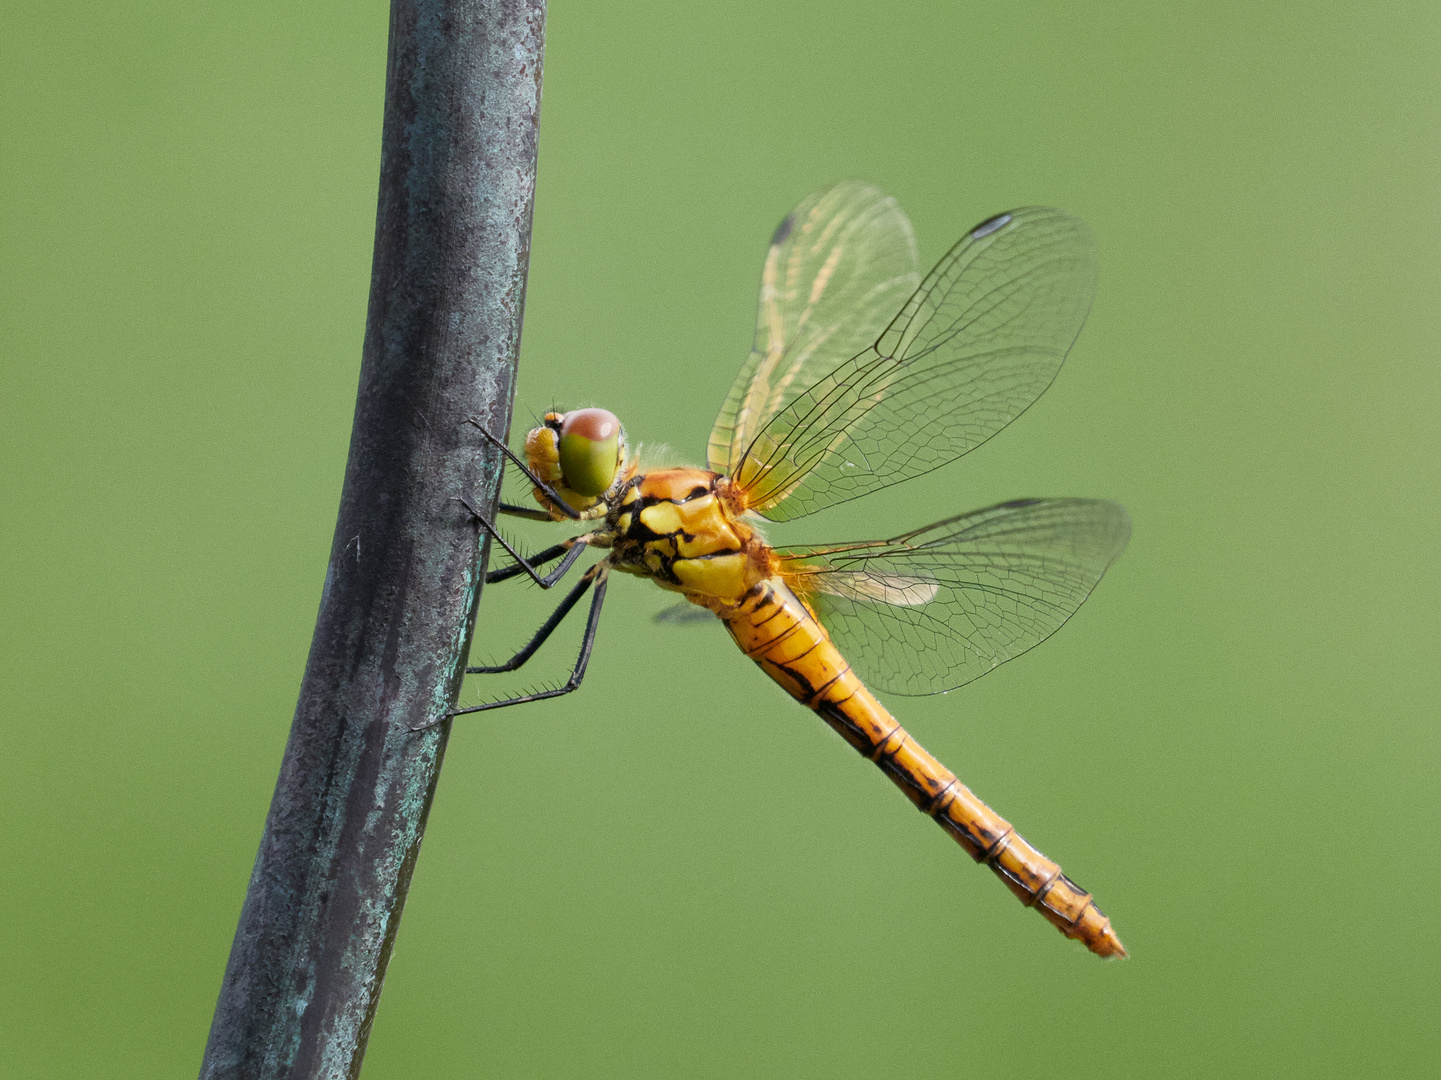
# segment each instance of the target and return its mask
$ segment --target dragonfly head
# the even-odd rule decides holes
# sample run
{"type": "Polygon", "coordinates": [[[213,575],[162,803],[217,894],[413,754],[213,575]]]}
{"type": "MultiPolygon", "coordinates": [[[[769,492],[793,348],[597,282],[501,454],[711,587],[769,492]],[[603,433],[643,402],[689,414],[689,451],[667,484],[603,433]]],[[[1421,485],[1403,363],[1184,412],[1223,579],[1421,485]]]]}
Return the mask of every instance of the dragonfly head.
{"type": "Polygon", "coordinates": [[[560,486],[563,494],[580,496],[580,503],[591,505],[612,487],[626,460],[627,448],[624,431],[617,417],[606,409],[588,408],[564,413],[547,413],[542,426],[530,432],[526,441],[527,455],[535,472],[547,481],[560,486]]]}

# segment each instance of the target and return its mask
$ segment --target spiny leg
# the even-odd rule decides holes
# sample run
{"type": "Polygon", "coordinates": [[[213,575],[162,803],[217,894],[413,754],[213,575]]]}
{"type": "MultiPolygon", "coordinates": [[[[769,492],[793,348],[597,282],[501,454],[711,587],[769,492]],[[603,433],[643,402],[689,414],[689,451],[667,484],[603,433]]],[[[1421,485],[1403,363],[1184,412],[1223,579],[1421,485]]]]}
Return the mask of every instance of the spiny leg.
{"type": "Polygon", "coordinates": [[[501,501],[497,505],[498,512],[505,515],[523,518],[528,520],[539,521],[550,523],[556,521],[552,514],[537,507],[526,507],[501,501]]]}
{"type": "MultiPolygon", "coordinates": [[[[495,572],[496,578],[487,573],[486,582],[502,580],[522,571],[543,588],[548,589],[567,573],[585,547],[585,538],[573,538],[567,542],[571,547],[559,567],[543,577],[515,549],[499,532],[491,522],[463,497],[456,498],[491,537],[497,541],[515,561],[515,565],[495,572]]],[[[541,553],[543,562],[555,557],[553,548],[541,553]]],[[[556,545],[560,549],[566,545],[556,545]]]]}
{"type": "Polygon", "coordinates": [[[573,520],[579,520],[581,516],[580,512],[571,507],[554,488],[539,477],[514,453],[504,441],[490,433],[481,422],[473,417],[466,421],[478,429],[482,435],[496,445],[515,466],[520,469],[530,482],[544,493],[556,506],[560,511],[573,520]]]}
{"type": "MultiPolygon", "coordinates": [[[[472,666],[465,669],[465,674],[485,674],[506,672],[518,669],[534,654],[566,617],[596,580],[597,575],[595,569],[588,571],[535,633],[530,642],[505,663],[497,666],[472,666]]],[[[604,592],[603,583],[599,591],[604,592]]]]}
{"type": "MultiPolygon", "coordinates": [[[[592,652],[608,582],[609,567],[603,562],[588,572],[581,584],[588,585],[593,581],[595,586],[581,646],[577,661],[567,682],[559,688],[522,695],[498,701],[456,710],[450,713],[450,717],[562,696],[574,691],[581,685],[592,652]]],[[[566,600],[572,604],[579,598],[583,591],[578,586],[566,600]]]]}
{"type": "Polygon", "coordinates": [[[500,582],[530,571],[534,577],[533,568],[565,555],[561,565],[541,580],[542,587],[549,587],[546,582],[552,585],[568,571],[585,548],[585,540],[571,539],[544,550],[526,560],[501,569],[488,572],[485,578],[486,585],[500,582]]]}
{"type": "MultiPolygon", "coordinates": [[[[576,690],[582,682],[592,650],[607,586],[609,569],[604,562],[589,570],[542,630],[546,636],[574,605],[593,582],[595,587],[579,656],[570,677],[562,687],[455,710],[427,723],[413,727],[411,731],[421,731],[452,717],[562,696],[576,690]]],[[[535,640],[521,653],[532,654],[544,637],[537,634],[539,640],[535,640]]],[[[505,669],[482,669],[480,671],[505,669]]]]}

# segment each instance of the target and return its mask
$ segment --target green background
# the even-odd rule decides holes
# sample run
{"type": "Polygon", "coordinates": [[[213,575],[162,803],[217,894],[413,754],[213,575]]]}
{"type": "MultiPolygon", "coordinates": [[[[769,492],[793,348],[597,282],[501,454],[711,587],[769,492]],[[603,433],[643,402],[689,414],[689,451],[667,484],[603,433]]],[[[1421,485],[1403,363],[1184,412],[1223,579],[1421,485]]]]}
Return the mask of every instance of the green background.
{"type": "MultiPolygon", "coordinates": [[[[1094,313],[1056,386],[1024,418],[958,466],[771,534],[782,541],[867,538],[1012,496],[1081,495],[1121,499],[1136,521],[1131,547],[1078,616],[1046,645],[958,693],[890,702],[919,739],[1097,895],[1134,957],[1108,965],[1066,942],[914,811],[879,774],[745,662],[718,626],[668,627],[649,620],[668,600],[642,581],[617,581],[583,693],[455,730],[370,1046],[366,1077],[1034,1077],[1339,1077],[1421,1074],[1441,1049],[1438,1033],[1438,453],[1441,394],[1441,9],[1433,3],[557,3],[549,21],[534,241],[516,427],[553,405],[607,404],[637,439],[698,463],[711,420],[748,346],[763,245],[780,216],[810,190],[853,176],[889,189],[913,217],[926,266],[976,221],[1016,204],[1051,203],[1083,216],[1098,234],[1103,273],[1094,313]]],[[[3,556],[0,1075],[190,1077],[197,1068],[300,682],[333,528],[358,371],[373,230],[387,24],[386,4],[36,4],[9,10],[0,69],[0,348],[3,352],[3,556]]],[[[476,658],[508,655],[553,599],[517,584],[487,592],[476,658]]],[[[578,627],[511,682],[467,689],[467,700],[564,676],[578,627]]]]}

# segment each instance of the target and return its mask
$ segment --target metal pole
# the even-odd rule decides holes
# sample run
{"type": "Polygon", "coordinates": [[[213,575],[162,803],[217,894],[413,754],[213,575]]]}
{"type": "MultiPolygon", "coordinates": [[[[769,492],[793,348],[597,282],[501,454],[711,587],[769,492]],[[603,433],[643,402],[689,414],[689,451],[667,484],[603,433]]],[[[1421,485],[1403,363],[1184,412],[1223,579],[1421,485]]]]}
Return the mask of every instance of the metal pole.
{"type": "Polygon", "coordinates": [[[356,413],[337,526],[314,637],[283,762],[222,986],[201,1070],[202,1078],[357,1077],[442,760],[448,723],[416,736],[408,728],[449,709],[456,698],[485,566],[477,531],[456,495],[494,504],[501,463],[466,420],[475,415],[497,433],[508,432],[529,252],[545,13],[545,0],[392,0],[375,253],[356,413]]]}

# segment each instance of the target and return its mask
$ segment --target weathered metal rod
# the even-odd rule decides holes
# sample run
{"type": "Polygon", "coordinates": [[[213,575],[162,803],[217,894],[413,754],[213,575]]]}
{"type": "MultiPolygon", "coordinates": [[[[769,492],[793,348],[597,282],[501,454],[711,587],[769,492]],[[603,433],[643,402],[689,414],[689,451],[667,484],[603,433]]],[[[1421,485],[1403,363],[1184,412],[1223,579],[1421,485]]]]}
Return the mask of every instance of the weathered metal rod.
{"type": "Polygon", "coordinates": [[[201,1071],[202,1078],[337,1078],[357,1076],[443,756],[448,722],[417,736],[408,729],[449,709],[457,696],[485,566],[475,524],[456,496],[492,507],[499,489],[500,460],[466,419],[479,417],[493,433],[508,432],[528,266],[546,4],[540,0],[392,0],[375,252],[356,412],[340,507],[315,633],[283,762],[218,1000],[201,1071]]]}

